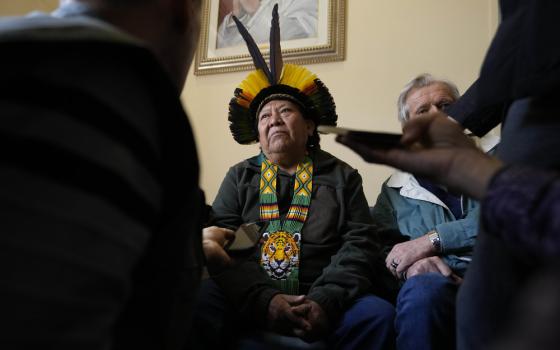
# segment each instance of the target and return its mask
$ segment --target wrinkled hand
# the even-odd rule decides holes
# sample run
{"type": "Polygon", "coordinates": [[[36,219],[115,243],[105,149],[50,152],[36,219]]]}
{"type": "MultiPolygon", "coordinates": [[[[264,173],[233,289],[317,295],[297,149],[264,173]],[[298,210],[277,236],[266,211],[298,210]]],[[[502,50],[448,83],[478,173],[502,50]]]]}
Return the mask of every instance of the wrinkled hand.
{"type": "Polygon", "coordinates": [[[410,278],[414,276],[432,272],[441,274],[446,277],[450,278],[454,283],[459,284],[462,282],[462,278],[453,273],[450,267],[439,257],[434,256],[419,260],[410,266],[406,272],[406,278],[410,278]]]}
{"type": "Polygon", "coordinates": [[[397,278],[402,278],[402,273],[408,269],[414,263],[423,258],[435,255],[437,253],[435,249],[427,236],[422,236],[413,240],[397,244],[394,246],[385,259],[387,269],[397,278]]]}
{"type": "Polygon", "coordinates": [[[484,196],[489,180],[502,165],[500,161],[485,154],[476,148],[475,144],[465,135],[459,125],[451,121],[442,113],[435,113],[424,116],[420,116],[412,119],[404,125],[401,142],[406,148],[398,149],[383,150],[371,148],[350,136],[338,136],[337,141],[349,147],[359,154],[367,162],[386,164],[414,174],[424,176],[446,185],[451,189],[468,195],[476,199],[480,199],[484,196]]]}
{"type": "Polygon", "coordinates": [[[219,273],[228,266],[232,264],[232,259],[223,248],[227,241],[234,238],[234,232],[231,230],[214,226],[203,229],[203,235],[202,244],[204,253],[206,258],[208,271],[212,275],[219,273]]]}
{"type": "MultiPolygon", "coordinates": [[[[267,318],[268,328],[273,331],[281,334],[294,335],[294,329],[302,329],[307,330],[311,329],[311,326],[307,320],[299,313],[295,311],[293,307],[300,306],[305,302],[305,295],[296,296],[284,294],[276,294],[271,300],[269,304],[267,318]]],[[[299,309],[303,313],[307,313],[309,306],[304,306],[299,309]]]]}
{"type": "Polygon", "coordinates": [[[307,342],[312,342],[320,340],[327,336],[329,329],[329,322],[326,314],[320,305],[314,301],[306,298],[303,304],[293,307],[294,312],[307,320],[310,326],[309,330],[300,328],[294,329],[294,334],[307,342]]]}

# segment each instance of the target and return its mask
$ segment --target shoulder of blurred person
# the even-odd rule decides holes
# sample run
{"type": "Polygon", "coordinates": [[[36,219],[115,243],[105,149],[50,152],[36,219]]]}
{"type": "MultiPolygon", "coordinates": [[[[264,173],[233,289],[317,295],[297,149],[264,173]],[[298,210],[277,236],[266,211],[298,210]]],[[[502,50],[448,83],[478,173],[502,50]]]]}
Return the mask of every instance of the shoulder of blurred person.
{"type": "Polygon", "coordinates": [[[455,105],[450,107],[449,115],[479,136],[485,134],[505,119],[510,104],[516,99],[532,96],[546,95],[550,91],[556,90],[560,82],[560,46],[551,44],[557,42],[560,31],[560,24],[555,18],[555,14],[560,12],[560,2],[552,0],[538,1],[523,1],[505,0],[500,2],[501,20],[496,33],[487,52],[478,78],[455,105]]]}
{"type": "MultiPolygon", "coordinates": [[[[123,348],[147,348],[158,346],[181,347],[191,311],[189,296],[195,292],[202,265],[200,228],[203,214],[203,196],[198,186],[198,161],[191,128],[178,96],[190,61],[186,48],[177,48],[177,54],[164,53],[167,42],[140,34],[131,28],[147,24],[137,22],[141,10],[127,18],[122,18],[133,1],[73,1],[51,14],[35,13],[27,17],[0,19],[0,59],[3,82],[0,104],[5,117],[2,123],[4,149],[18,147],[19,157],[9,154],[1,170],[3,180],[12,184],[2,195],[2,206],[6,206],[3,232],[20,233],[28,249],[11,251],[42,267],[33,273],[22,265],[13,266],[23,279],[40,281],[35,274],[42,270],[43,277],[58,281],[34,289],[27,298],[22,294],[9,300],[11,309],[35,299],[40,289],[45,302],[34,304],[33,316],[25,317],[26,310],[18,310],[23,319],[34,319],[51,327],[34,327],[35,323],[23,325],[17,322],[11,323],[12,336],[23,344],[27,338],[46,345],[55,335],[61,344],[71,340],[66,335],[74,333],[73,344],[84,342],[92,346],[123,348]],[[63,308],[55,296],[81,289],[85,291],[71,310],[63,308]],[[65,278],[55,278],[60,269],[56,263],[61,254],[71,254],[63,266],[69,271],[65,278]],[[51,244],[43,244],[36,237],[39,232],[47,233],[51,244]],[[20,225],[29,214],[35,212],[36,220],[20,225]],[[35,248],[41,252],[41,259],[31,253],[35,248]],[[65,330],[64,324],[72,324],[74,331],[65,330]]],[[[157,3],[161,6],[189,7],[189,1],[164,2],[145,0],[137,4],[157,3]]],[[[190,37],[187,19],[173,40],[190,37]]],[[[171,28],[179,24],[173,18],[159,19],[171,28]]],[[[199,22],[194,11],[193,25],[199,22]]],[[[78,297],[72,293],[68,300],[78,297]]]]}

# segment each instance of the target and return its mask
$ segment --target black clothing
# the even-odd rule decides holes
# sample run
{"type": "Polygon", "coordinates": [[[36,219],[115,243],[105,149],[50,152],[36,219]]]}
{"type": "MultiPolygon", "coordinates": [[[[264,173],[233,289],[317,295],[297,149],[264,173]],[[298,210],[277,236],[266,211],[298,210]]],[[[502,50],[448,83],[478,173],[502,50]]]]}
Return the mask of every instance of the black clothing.
{"type": "MultiPolygon", "coordinates": [[[[500,0],[502,20],[482,67],[479,79],[447,113],[478,135],[484,134],[503,120],[501,143],[496,154],[506,163],[528,165],[543,169],[560,170],[560,144],[558,140],[560,121],[556,104],[557,94],[560,88],[560,22],[557,18],[560,11],[560,2],[553,0],[532,1],[528,0],[500,0]]],[[[474,250],[473,259],[458,297],[457,320],[459,350],[484,348],[503,335],[508,320],[512,318],[512,306],[517,302],[518,294],[529,279],[544,263],[538,259],[528,259],[524,252],[509,248],[499,235],[487,231],[483,225],[474,250]]]]}
{"type": "Polygon", "coordinates": [[[500,0],[501,22],[483,63],[479,78],[454,105],[447,110],[448,114],[478,136],[482,136],[502,122],[511,102],[517,99],[546,94],[558,88],[560,81],[560,48],[559,42],[560,24],[557,17],[560,12],[560,2],[553,0],[500,0]]]}
{"type": "Polygon", "coordinates": [[[0,347],[75,349],[144,349],[181,348],[190,323],[191,303],[200,279],[202,265],[201,228],[203,196],[198,186],[198,161],[191,129],[179,99],[179,94],[151,52],[106,28],[73,23],[63,28],[55,26],[67,20],[43,16],[16,20],[24,27],[0,32],[0,153],[0,180],[3,185],[0,194],[0,322],[0,347]]]}

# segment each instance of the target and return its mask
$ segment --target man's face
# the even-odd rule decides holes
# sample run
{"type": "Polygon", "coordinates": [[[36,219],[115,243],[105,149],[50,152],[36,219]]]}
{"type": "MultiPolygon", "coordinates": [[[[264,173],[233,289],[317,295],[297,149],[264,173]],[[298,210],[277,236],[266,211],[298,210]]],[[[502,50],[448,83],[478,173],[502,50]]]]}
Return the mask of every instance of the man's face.
{"type": "Polygon", "coordinates": [[[454,97],[447,86],[442,83],[434,83],[425,87],[415,89],[410,92],[407,98],[406,103],[408,107],[410,119],[426,114],[436,112],[441,110],[455,101],[454,97]]]}
{"type": "Polygon", "coordinates": [[[300,110],[296,104],[290,101],[284,100],[273,100],[264,105],[257,116],[258,120],[258,125],[259,141],[262,149],[265,155],[269,156],[273,153],[287,153],[291,152],[298,153],[304,153],[306,149],[306,144],[309,136],[313,135],[314,127],[314,122],[304,118],[300,110]]]}

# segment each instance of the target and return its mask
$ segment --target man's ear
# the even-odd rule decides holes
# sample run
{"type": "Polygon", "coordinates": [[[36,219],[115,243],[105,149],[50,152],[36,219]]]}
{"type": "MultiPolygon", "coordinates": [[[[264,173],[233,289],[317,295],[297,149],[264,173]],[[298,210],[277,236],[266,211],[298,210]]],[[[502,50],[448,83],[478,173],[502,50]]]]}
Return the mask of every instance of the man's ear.
{"type": "Polygon", "coordinates": [[[315,122],[313,120],[309,119],[305,119],[307,128],[307,132],[308,136],[312,136],[314,132],[315,128],[315,122]]]}

